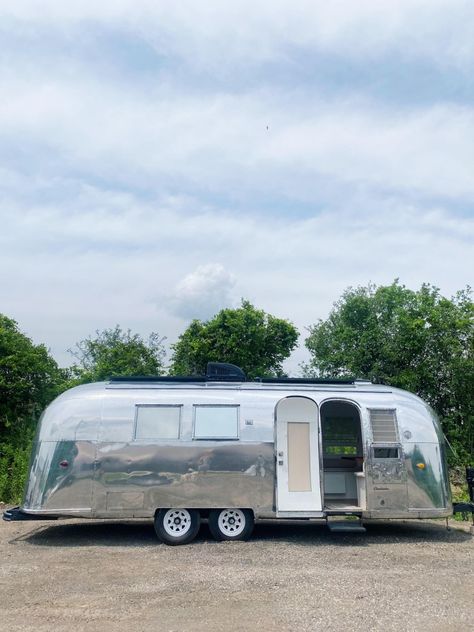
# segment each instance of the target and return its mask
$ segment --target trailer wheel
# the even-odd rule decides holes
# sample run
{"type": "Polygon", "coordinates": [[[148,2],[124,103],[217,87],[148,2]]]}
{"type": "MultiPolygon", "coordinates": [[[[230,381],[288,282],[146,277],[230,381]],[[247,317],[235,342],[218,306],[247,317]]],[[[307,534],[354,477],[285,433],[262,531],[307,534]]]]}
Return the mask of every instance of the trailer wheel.
{"type": "Polygon", "coordinates": [[[199,531],[200,523],[200,519],[199,512],[194,509],[161,509],[156,513],[154,521],[155,532],[160,540],[167,544],[172,545],[186,544],[193,540],[199,531]]]}
{"type": "Polygon", "coordinates": [[[209,515],[208,523],[211,533],[215,539],[220,541],[225,540],[247,540],[250,536],[254,527],[254,519],[253,512],[247,509],[238,509],[230,508],[228,509],[212,510],[209,515]]]}

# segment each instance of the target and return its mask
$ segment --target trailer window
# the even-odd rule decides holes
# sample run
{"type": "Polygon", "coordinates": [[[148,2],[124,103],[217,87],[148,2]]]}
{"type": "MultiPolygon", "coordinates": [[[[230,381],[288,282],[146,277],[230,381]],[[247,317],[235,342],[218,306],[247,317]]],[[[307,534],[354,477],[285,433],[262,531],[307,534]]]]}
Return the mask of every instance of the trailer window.
{"type": "Polygon", "coordinates": [[[194,410],[194,439],[228,439],[226,440],[238,439],[239,406],[229,405],[195,405],[194,410]]]}
{"type": "Polygon", "coordinates": [[[136,405],[135,440],[154,439],[152,440],[169,439],[178,439],[180,429],[181,405],[136,405]]]}
{"type": "Polygon", "coordinates": [[[400,456],[398,448],[390,447],[375,447],[374,450],[374,458],[377,459],[387,459],[385,458],[398,459],[400,456]]]}
{"type": "Polygon", "coordinates": [[[376,443],[398,443],[398,432],[396,415],[395,410],[389,409],[369,409],[373,440],[376,443]]]}

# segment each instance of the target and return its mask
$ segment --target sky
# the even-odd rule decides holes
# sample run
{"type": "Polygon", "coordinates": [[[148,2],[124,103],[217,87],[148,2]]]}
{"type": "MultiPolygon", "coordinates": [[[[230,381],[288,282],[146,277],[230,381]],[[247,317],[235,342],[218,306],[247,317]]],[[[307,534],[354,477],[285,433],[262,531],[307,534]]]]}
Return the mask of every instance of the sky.
{"type": "Polygon", "coordinates": [[[347,286],[390,283],[396,278],[412,290],[430,282],[448,296],[474,281],[474,3],[470,0],[298,0],[248,1],[87,0],[71,3],[60,0],[0,0],[0,312],[14,319],[35,343],[45,343],[62,367],[73,361],[67,350],[94,332],[117,324],[146,336],[155,330],[172,345],[193,318],[207,319],[224,307],[236,307],[244,297],[274,315],[292,320],[301,333],[300,346],[285,365],[294,376],[307,356],[303,346],[308,326],[325,317],[347,286]]]}

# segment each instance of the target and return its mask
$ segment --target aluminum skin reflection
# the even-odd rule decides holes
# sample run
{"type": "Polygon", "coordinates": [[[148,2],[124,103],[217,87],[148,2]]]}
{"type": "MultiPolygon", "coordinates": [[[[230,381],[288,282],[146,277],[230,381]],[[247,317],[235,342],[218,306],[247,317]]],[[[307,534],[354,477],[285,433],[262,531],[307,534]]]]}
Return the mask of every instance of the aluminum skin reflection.
{"type": "Polygon", "coordinates": [[[157,508],[176,507],[205,508],[233,506],[253,509],[257,517],[275,517],[275,412],[278,402],[287,397],[303,395],[313,400],[319,408],[325,401],[338,400],[354,404],[360,412],[367,500],[366,516],[394,518],[445,516],[452,512],[443,443],[438,421],[426,404],[417,397],[406,392],[378,385],[315,386],[287,387],[256,384],[242,385],[188,385],[171,388],[167,386],[132,388],[126,385],[110,388],[105,382],[78,387],[63,394],[48,407],[43,416],[33,450],[23,507],[26,512],[91,517],[151,517],[157,508]],[[180,439],[172,442],[156,442],[134,441],[135,404],[182,405],[180,439]],[[193,439],[193,409],[198,404],[239,405],[239,441],[197,441],[193,439]],[[375,407],[396,409],[400,447],[400,460],[376,464],[371,457],[372,441],[368,410],[375,407]],[[423,471],[415,467],[418,462],[426,464],[423,471]]]}
{"type": "Polygon", "coordinates": [[[98,447],[95,489],[95,513],[98,517],[119,511],[132,511],[134,515],[152,516],[157,508],[180,507],[196,508],[229,507],[246,507],[254,509],[256,513],[272,511],[274,496],[274,460],[272,444],[229,443],[223,442],[217,445],[207,442],[201,442],[190,446],[182,445],[105,444],[98,447]]]}
{"type": "Polygon", "coordinates": [[[84,516],[90,516],[92,512],[92,493],[94,477],[96,447],[92,442],[74,441],[44,441],[35,443],[23,508],[28,511],[37,511],[56,512],[68,514],[70,512],[84,516]],[[67,467],[60,466],[67,461],[67,467]]]}

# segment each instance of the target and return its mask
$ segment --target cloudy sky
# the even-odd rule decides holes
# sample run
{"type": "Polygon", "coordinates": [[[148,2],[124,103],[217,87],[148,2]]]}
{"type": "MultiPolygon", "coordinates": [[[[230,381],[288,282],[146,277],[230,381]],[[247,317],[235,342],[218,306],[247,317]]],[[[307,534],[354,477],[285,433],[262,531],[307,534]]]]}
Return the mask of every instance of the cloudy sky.
{"type": "MultiPolygon", "coordinates": [[[[332,304],[348,285],[389,283],[396,277],[415,290],[423,281],[434,283],[448,296],[474,280],[474,3],[470,0],[296,0],[291,1],[137,0],[41,0],[0,1],[0,312],[14,318],[35,342],[45,342],[62,366],[71,362],[67,349],[96,330],[120,324],[142,334],[157,331],[173,343],[192,318],[208,318],[222,307],[238,305],[242,296],[271,313],[293,320],[304,336],[305,326],[328,314],[332,304]]],[[[301,349],[287,364],[293,374],[305,354],[301,349]]]]}

